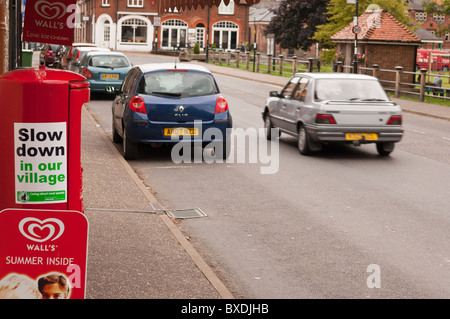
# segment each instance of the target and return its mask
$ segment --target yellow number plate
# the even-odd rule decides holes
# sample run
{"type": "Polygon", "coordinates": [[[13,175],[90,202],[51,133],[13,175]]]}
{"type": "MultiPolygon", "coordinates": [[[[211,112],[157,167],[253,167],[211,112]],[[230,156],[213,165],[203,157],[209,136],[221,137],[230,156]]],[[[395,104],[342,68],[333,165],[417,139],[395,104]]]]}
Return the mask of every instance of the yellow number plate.
{"type": "Polygon", "coordinates": [[[199,135],[199,129],[197,128],[164,128],[164,135],[167,136],[186,136],[184,135],[191,136],[195,136],[199,135]]]}
{"type": "Polygon", "coordinates": [[[366,140],[371,141],[378,140],[378,135],[375,133],[346,133],[345,136],[346,136],[346,140],[366,140]]]}
{"type": "Polygon", "coordinates": [[[102,74],[102,79],[119,79],[119,74],[102,74]]]}

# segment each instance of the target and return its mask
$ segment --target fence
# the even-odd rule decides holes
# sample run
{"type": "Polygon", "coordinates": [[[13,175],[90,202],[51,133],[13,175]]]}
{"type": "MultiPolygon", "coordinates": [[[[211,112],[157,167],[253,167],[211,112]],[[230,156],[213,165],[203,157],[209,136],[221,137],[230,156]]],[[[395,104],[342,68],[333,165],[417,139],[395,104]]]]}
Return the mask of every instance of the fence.
{"type": "MultiPolygon", "coordinates": [[[[445,100],[450,100],[450,89],[434,85],[432,80],[438,75],[442,80],[443,83],[445,78],[450,84],[450,76],[439,73],[427,73],[428,69],[421,69],[417,72],[404,71],[402,66],[397,66],[395,70],[385,69],[381,69],[376,64],[371,67],[358,67],[358,73],[363,74],[368,74],[377,77],[385,90],[393,93],[395,97],[405,96],[418,98],[420,102],[424,102],[426,94],[433,94],[433,97],[445,100]],[[395,80],[388,80],[388,78],[392,78],[395,80]]],[[[341,63],[343,62],[337,62],[337,72],[344,72],[349,73],[353,72],[353,66],[346,66],[341,63]]]]}
{"type": "MultiPolygon", "coordinates": [[[[358,73],[363,74],[368,74],[378,78],[385,90],[393,93],[395,97],[404,96],[418,98],[422,103],[425,99],[426,94],[431,94],[438,99],[450,100],[450,89],[437,86],[434,86],[432,78],[439,76],[442,80],[446,79],[450,84],[450,75],[437,74],[427,73],[428,69],[421,69],[417,72],[404,71],[402,66],[395,67],[395,70],[381,69],[377,64],[370,67],[358,67],[358,73]]],[[[229,65],[233,64],[238,68],[244,68],[258,73],[262,72],[270,74],[285,76],[291,76],[299,72],[320,72],[320,60],[311,58],[304,60],[300,60],[295,56],[286,59],[282,54],[277,57],[270,55],[261,55],[258,51],[257,53],[234,51],[224,51],[220,49],[216,51],[210,51],[210,62],[215,63],[229,65]]],[[[338,72],[353,73],[354,67],[345,65],[339,61],[332,70],[338,72]]]]}
{"type": "Polygon", "coordinates": [[[248,70],[252,70],[257,73],[262,72],[270,74],[276,74],[284,76],[291,76],[298,72],[320,72],[320,61],[316,59],[300,60],[295,56],[286,59],[282,54],[277,57],[274,57],[270,54],[266,55],[262,55],[258,51],[256,54],[249,52],[232,51],[230,50],[224,51],[220,49],[216,51],[211,50],[209,55],[211,63],[216,63],[220,65],[224,64],[229,66],[232,64],[239,68],[244,68],[248,70]]]}

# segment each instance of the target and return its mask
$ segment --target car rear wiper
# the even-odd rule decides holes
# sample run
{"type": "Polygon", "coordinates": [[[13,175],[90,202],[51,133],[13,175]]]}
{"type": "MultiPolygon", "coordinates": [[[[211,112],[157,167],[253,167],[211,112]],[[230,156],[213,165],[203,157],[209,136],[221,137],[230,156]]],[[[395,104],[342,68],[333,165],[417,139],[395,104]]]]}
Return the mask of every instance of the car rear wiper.
{"type": "Polygon", "coordinates": [[[371,98],[363,99],[356,97],[354,98],[349,99],[349,101],[386,101],[385,99],[371,98]]]}
{"type": "Polygon", "coordinates": [[[174,92],[176,93],[172,92],[151,92],[151,94],[163,95],[170,96],[178,97],[182,95],[182,93],[180,92],[174,92]]]}

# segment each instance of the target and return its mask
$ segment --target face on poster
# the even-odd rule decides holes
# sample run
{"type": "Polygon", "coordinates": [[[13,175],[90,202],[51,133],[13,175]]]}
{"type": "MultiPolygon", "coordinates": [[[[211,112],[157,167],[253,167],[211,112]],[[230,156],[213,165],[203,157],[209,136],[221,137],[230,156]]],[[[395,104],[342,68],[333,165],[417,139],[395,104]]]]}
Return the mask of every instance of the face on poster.
{"type": "Polygon", "coordinates": [[[0,299],[85,299],[86,268],[87,260],[88,223],[84,214],[72,211],[58,211],[8,209],[0,212],[0,299]]]}

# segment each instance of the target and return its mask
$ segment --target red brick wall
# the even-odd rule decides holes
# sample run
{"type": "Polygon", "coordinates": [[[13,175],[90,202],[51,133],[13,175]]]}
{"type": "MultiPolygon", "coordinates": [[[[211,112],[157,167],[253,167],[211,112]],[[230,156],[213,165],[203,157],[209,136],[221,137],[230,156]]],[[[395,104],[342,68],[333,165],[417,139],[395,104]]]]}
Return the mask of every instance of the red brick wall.
{"type": "MultiPolygon", "coordinates": [[[[373,44],[369,45],[366,45],[364,49],[366,60],[366,66],[371,68],[373,64],[378,64],[380,69],[394,70],[398,66],[403,66],[403,71],[414,72],[415,70],[415,53],[417,49],[417,46],[411,45],[406,45],[373,44]]],[[[387,72],[379,72],[379,79],[393,81],[395,80],[395,73],[387,72]]],[[[408,82],[412,82],[412,75],[404,75],[401,81],[408,82]]]]}
{"type": "MultiPolygon", "coordinates": [[[[207,19],[208,11],[206,6],[202,9],[199,5],[196,9],[186,10],[180,13],[164,13],[163,6],[163,0],[144,0],[144,8],[137,8],[127,7],[127,0],[110,0],[110,7],[102,7],[100,0],[87,0],[87,12],[82,14],[91,18],[95,15],[96,19],[102,14],[108,14],[113,19],[113,23],[117,23],[117,17],[116,12],[120,11],[142,13],[157,13],[161,18],[161,22],[170,19],[179,19],[188,23],[188,28],[195,28],[197,24],[201,22],[207,27],[207,19]]],[[[219,21],[229,21],[235,23],[239,26],[240,33],[239,36],[240,42],[248,40],[249,29],[248,16],[249,7],[245,4],[235,5],[233,15],[228,15],[218,14],[218,9],[214,4],[210,9],[210,39],[213,39],[212,30],[212,25],[219,21]]],[[[87,21],[86,26],[87,30],[86,34],[88,42],[92,42],[92,34],[91,25],[92,21],[87,21]]],[[[153,22],[154,16],[147,16],[153,22]]],[[[162,39],[158,39],[159,44],[162,39]]]]}

